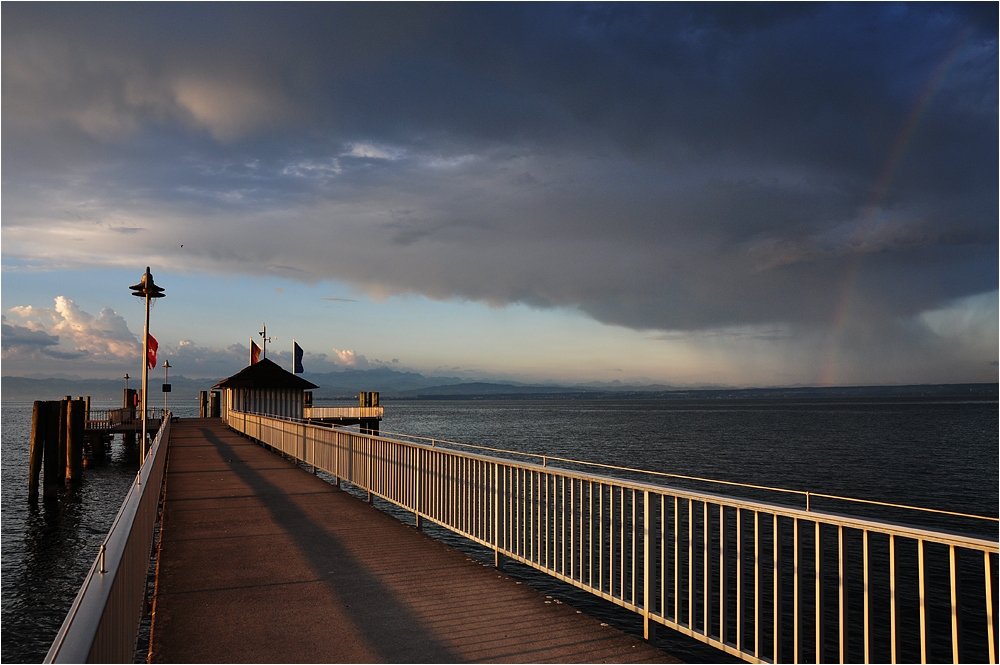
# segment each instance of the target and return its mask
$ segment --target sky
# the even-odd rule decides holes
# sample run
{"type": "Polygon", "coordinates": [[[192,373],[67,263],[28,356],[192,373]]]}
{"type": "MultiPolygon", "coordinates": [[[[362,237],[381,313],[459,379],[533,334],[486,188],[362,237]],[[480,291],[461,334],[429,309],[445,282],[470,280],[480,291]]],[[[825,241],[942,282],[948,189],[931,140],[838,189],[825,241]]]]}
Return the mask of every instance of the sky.
{"type": "Polygon", "coordinates": [[[998,7],[997,3],[698,4],[2,3],[2,374],[110,378],[140,372],[145,303],[128,291],[148,267],[165,294],[150,312],[150,331],[175,375],[221,379],[247,366],[250,344],[267,324],[267,356],[290,368],[293,339],[305,350],[305,371],[388,368],[469,380],[693,386],[809,386],[985,382],[998,381],[998,7]]]}

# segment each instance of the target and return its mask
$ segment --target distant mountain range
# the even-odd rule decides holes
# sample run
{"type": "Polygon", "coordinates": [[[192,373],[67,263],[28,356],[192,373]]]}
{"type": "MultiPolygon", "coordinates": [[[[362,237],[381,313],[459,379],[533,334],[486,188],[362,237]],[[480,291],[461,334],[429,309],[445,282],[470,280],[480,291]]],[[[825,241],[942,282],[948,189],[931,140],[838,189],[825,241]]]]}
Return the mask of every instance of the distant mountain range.
{"type": "MultiPolygon", "coordinates": [[[[844,397],[941,397],[998,398],[998,384],[963,384],[888,386],[728,388],[719,386],[687,388],[660,385],[632,386],[616,382],[569,386],[537,384],[474,382],[455,378],[427,377],[415,372],[400,372],[385,367],[371,370],[348,370],[325,373],[307,373],[299,375],[320,387],[314,391],[314,400],[353,400],[362,391],[378,391],[382,398],[397,399],[599,399],[603,398],[636,399],[719,399],[745,398],[754,399],[844,397]]],[[[124,379],[34,378],[4,376],[0,381],[0,395],[4,401],[25,401],[58,399],[64,396],[91,396],[92,400],[117,402],[123,398],[124,379]]],[[[181,376],[171,376],[171,403],[188,402],[195,405],[200,391],[208,390],[222,379],[191,379],[181,376]]],[[[150,378],[150,390],[155,400],[161,399],[162,377],[150,378]]],[[[139,388],[139,379],[130,379],[128,387],[139,388]]]]}

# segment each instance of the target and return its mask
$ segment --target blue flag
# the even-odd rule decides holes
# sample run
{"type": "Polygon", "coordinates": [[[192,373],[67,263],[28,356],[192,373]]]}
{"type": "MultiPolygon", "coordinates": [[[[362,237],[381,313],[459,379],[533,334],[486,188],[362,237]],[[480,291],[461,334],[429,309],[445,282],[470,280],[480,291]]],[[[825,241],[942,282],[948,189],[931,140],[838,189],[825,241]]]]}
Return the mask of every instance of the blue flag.
{"type": "Polygon", "coordinates": [[[293,374],[303,373],[304,372],[302,363],[303,351],[301,347],[293,340],[293,349],[294,363],[293,374]]]}

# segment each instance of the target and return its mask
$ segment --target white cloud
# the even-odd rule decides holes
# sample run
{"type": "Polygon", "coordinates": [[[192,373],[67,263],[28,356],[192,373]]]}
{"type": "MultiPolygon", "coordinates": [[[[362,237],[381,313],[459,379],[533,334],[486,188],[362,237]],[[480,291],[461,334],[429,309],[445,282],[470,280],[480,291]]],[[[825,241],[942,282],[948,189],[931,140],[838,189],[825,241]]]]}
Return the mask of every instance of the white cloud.
{"type": "Polygon", "coordinates": [[[332,176],[341,174],[343,170],[339,162],[336,158],[332,158],[326,161],[318,161],[309,159],[287,164],[282,171],[282,175],[289,175],[302,178],[327,178],[332,176]]]}
{"type": "Polygon", "coordinates": [[[458,155],[460,156],[446,157],[437,156],[424,158],[423,163],[428,167],[434,169],[453,169],[461,167],[476,161],[476,156],[472,155],[458,155]]]}
{"type": "Polygon", "coordinates": [[[73,360],[84,358],[93,363],[108,362],[114,363],[131,361],[141,356],[141,343],[129,329],[124,319],[109,307],[104,307],[97,317],[84,311],[70,298],[61,295],[55,299],[55,308],[42,308],[30,306],[16,306],[7,311],[22,320],[23,325],[13,324],[6,332],[3,349],[3,360],[14,364],[48,358],[53,359],[73,360]],[[24,333],[31,333],[34,344],[24,344],[24,333]]]}
{"type": "Polygon", "coordinates": [[[349,367],[353,369],[368,369],[370,364],[364,355],[357,354],[354,350],[340,350],[333,348],[333,352],[335,356],[334,362],[339,365],[349,367]]]}
{"type": "Polygon", "coordinates": [[[188,113],[195,124],[205,128],[217,139],[224,142],[229,142],[278,119],[286,113],[288,105],[278,93],[259,86],[218,78],[181,77],[173,83],[172,90],[177,105],[188,113]]]}
{"type": "Polygon", "coordinates": [[[348,144],[348,150],[343,153],[344,156],[357,158],[378,159],[393,161],[400,159],[405,155],[405,150],[388,146],[362,142],[348,144]]]}
{"type": "Polygon", "coordinates": [[[928,329],[941,338],[947,339],[957,346],[978,348],[983,351],[996,351],[998,343],[998,291],[986,293],[959,299],[945,307],[922,313],[919,319],[928,329]]]}

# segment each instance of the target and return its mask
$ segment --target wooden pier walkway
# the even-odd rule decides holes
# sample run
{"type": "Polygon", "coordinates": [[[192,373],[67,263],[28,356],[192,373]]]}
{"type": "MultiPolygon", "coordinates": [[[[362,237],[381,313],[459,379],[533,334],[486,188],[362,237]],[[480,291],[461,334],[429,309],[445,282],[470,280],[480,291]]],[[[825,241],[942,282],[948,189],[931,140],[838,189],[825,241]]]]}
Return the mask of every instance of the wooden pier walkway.
{"type": "Polygon", "coordinates": [[[218,419],[184,419],[172,425],[151,637],[150,662],[370,662],[374,663],[535,662],[679,662],[671,656],[563,604],[547,602],[544,595],[402,523],[224,427],[218,419]]]}

